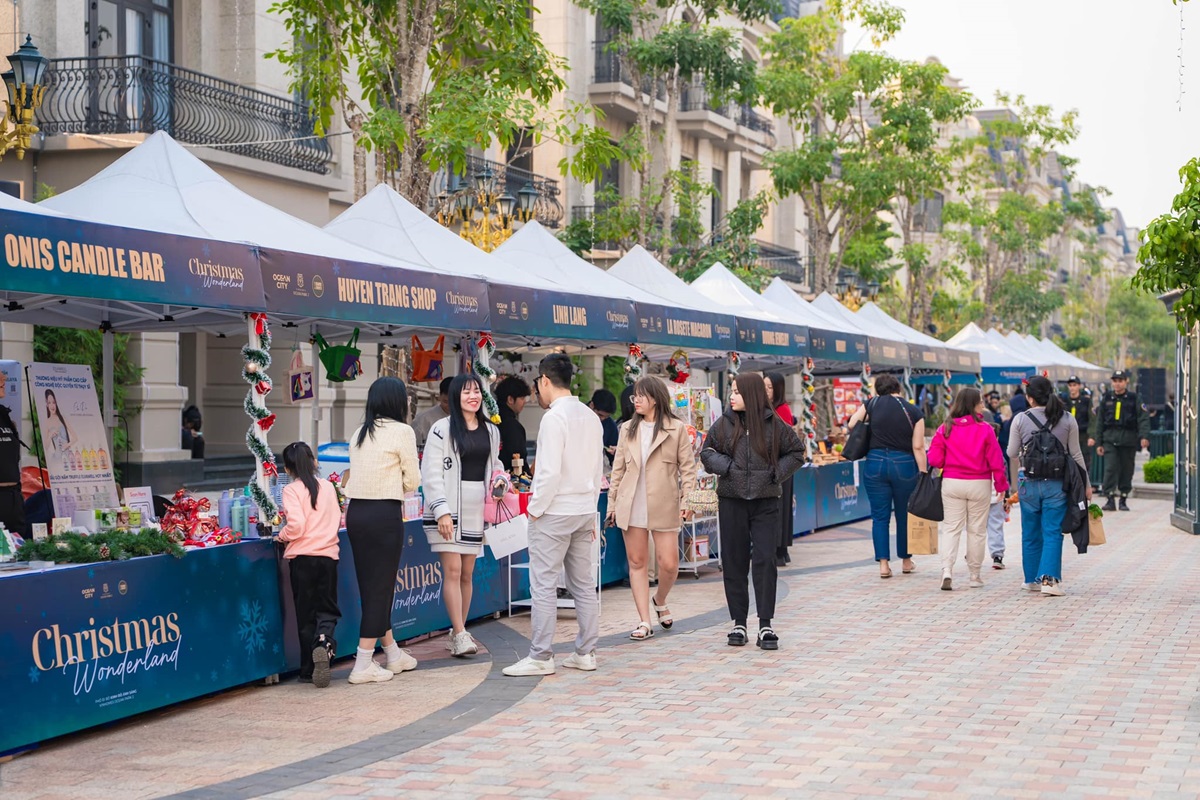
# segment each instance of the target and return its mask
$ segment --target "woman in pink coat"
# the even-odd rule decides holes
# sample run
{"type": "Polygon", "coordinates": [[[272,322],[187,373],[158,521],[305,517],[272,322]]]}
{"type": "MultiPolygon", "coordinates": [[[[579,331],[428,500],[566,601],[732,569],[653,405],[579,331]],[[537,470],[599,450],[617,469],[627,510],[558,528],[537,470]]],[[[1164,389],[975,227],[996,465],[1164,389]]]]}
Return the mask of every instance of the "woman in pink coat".
{"type": "Polygon", "coordinates": [[[981,569],[986,547],[987,526],[991,500],[995,493],[1006,492],[1008,486],[1003,456],[992,428],[984,419],[984,406],[979,389],[969,387],[958,391],[950,411],[950,420],[936,430],[928,453],[929,466],[943,469],[942,492],[944,515],[940,548],[943,559],[943,576],[941,588],[948,591],[952,589],[953,568],[958,557],[961,534],[967,532],[966,557],[970,575],[970,588],[982,588],[981,569]]]}

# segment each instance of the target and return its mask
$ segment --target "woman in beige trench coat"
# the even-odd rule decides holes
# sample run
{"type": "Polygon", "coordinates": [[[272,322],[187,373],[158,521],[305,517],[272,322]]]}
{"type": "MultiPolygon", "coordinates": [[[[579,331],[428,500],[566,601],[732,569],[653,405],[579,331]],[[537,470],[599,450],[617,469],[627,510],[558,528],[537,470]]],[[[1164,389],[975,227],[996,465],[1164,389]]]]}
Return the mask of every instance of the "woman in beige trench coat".
{"type": "Polygon", "coordinates": [[[623,531],[631,587],[640,621],[630,635],[633,640],[649,639],[654,635],[649,609],[650,597],[647,562],[650,536],[654,537],[659,569],[659,584],[653,607],[663,628],[669,629],[675,620],[665,602],[678,574],[679,551],[678,532],[682,521],[690,516],[681,501],[694,487],[697,473],[692,443],[685,423],[673,416],[669,391],[661,379],[646,377],[635,382],[633,397],[635,412],[629,421],[622,424],[611,476],[608,500],[608,525],[614,524],[623,531]]]}

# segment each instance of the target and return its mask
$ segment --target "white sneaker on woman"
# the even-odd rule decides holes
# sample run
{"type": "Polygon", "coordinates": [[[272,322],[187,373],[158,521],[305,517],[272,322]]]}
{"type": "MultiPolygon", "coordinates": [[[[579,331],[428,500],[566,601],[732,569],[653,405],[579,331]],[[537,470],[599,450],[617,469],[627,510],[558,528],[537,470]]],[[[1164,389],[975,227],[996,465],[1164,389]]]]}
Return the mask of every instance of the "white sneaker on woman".
{"type": "Polygon", "coordinates": [[[478,651],[478,647],[469,633],[464,630],[457,634],[451,634],[450,650],[453,657],[462,657],[476,654],[478,651]]]}
{"type": "Polygon", "coordinates": [[[394,674],[399,674],[405,671],[410,671],[416,669],[418,665],[418,660],[401,648],[399,658],[387,662],[386,669],[394,674]]]}
{"type": "Polygon", "coordinates": [[[355,668],[351,671],[348,681],[352,684],[359,684],[380,682],[384,682],[392,680],[394,676],[393,672],[381,666],[376,662],[372,660],[369,666],[362,669],[355,668]]]}

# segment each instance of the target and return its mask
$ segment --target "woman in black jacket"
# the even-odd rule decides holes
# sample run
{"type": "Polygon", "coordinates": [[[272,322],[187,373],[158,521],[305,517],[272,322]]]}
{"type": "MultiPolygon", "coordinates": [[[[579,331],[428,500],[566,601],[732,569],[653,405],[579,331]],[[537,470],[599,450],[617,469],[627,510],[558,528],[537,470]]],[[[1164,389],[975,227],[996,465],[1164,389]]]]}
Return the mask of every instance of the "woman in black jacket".
{"type": "Polygon", "coordinates": [[[730,646],[743,646],[747,643],[748,575],[752,571],[759,619],[758,648],[778,650],[778,637],[771,626],[776,600],[777,570],[775,555],[779,529],[781,487],[803,463],[803,446],[796,432],[779,418],[769,404],[762,375],[747,373],[735,377],[730,395],[730,409],[711,427],[700,456],[707,471],[718,476],[720,547],[727,604],[734,626],[727,639],[730,646]]]}

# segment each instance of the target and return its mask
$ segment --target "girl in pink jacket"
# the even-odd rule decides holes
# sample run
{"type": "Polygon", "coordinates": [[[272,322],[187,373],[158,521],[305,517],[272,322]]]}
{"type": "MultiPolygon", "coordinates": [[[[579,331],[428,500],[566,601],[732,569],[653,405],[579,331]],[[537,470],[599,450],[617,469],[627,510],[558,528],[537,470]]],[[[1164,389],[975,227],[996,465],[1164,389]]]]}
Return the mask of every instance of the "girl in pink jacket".
{"type": "Polygon", "coordinates": [[[984,419],[984,406],[979,389],[968,387],[959,391],[952,404],[950,420],[935,431],[928,453],[929,466],[943,469],[942,492],[944,515],[940,548],[943,559],[943,576],[941,588],[948,591],[952,589],[953,568],[958,556],[961,533],[967,532],[967,559],[971,588],[982,588],[981,569],[986,547],[987,523],[993,494],[1007,491],[1008,485],[1002,452],[992,427],[984,419]]]}

